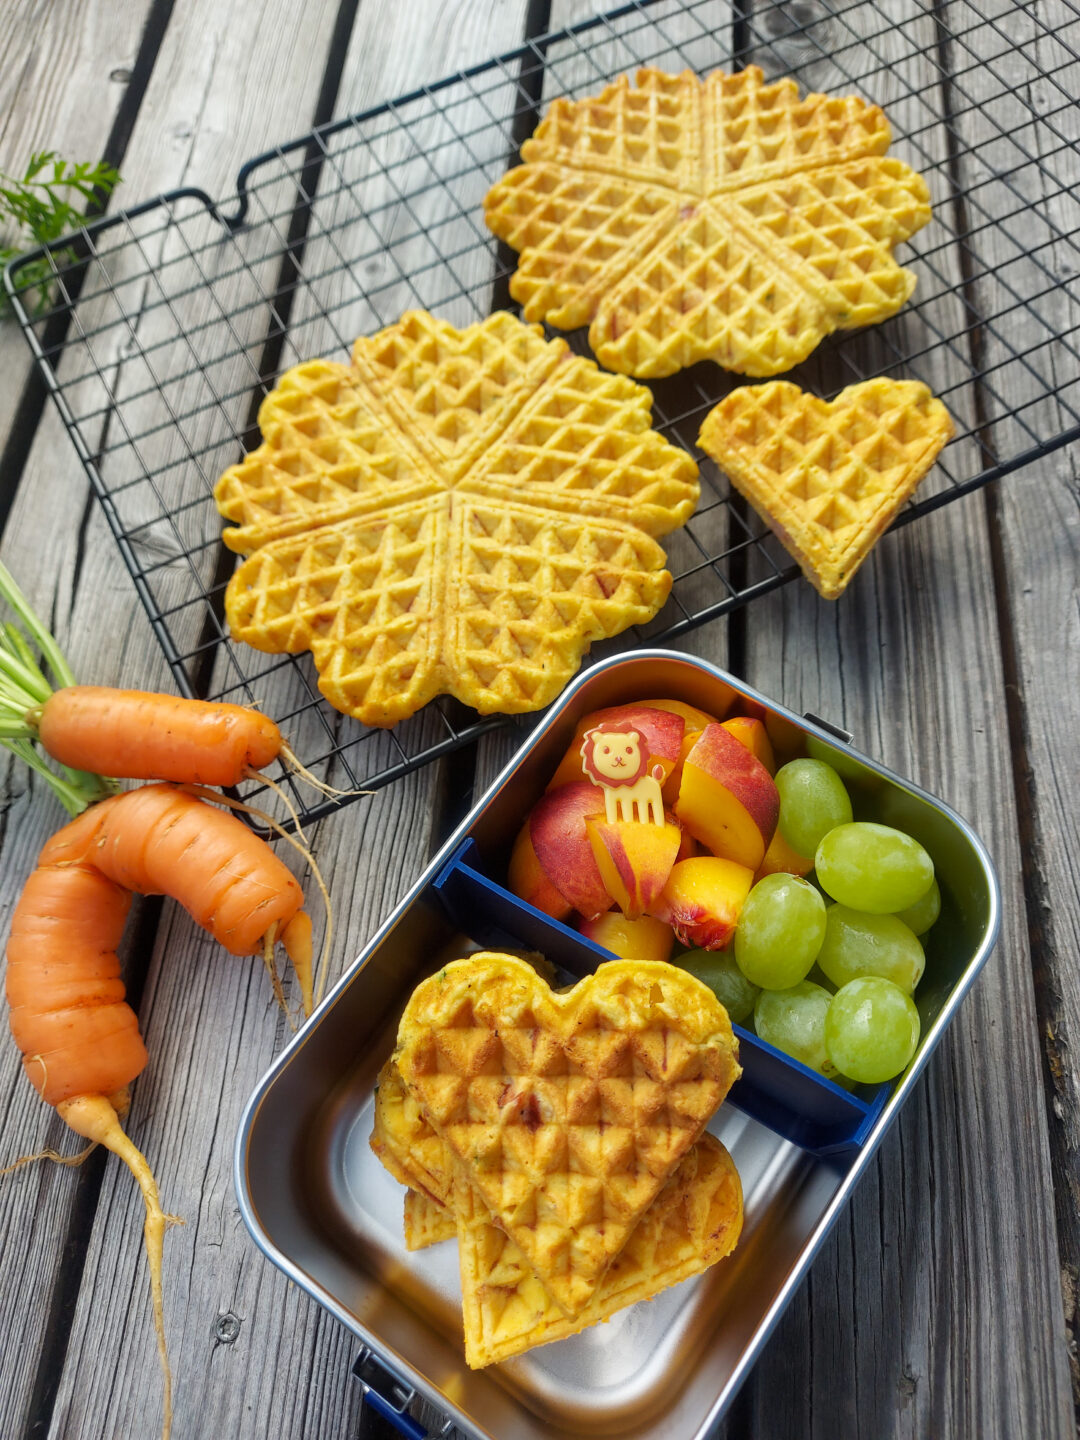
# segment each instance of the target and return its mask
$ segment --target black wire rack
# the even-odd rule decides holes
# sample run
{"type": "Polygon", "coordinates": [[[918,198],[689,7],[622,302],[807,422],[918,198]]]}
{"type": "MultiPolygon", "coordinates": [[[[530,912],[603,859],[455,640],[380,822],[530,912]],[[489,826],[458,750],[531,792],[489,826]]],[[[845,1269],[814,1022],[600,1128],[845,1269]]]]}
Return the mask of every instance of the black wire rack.
{"type": "MultiPolygon", "coordinates": [[[[5,285],[182,692],[260,705],[280,723],[307,767],[342,788],[373,789],[501,724],[442,699],[391,731],[372,731],[331,710],[318,694],[310,657],[267,656],[228,640],[222,594],[236,559],[223,548],[212,490],[219,473],[259,442],[255,411],[280,372],[304,358],[346,355],[353,338],[394,322],[405,309],[422,306],[461,326],[511,304],[508,286],[516,258],[484,229],[481,201],[556,96],[583,96],[642,64],[703,72],[758,63],[771,79],[789,73],[806,89],[859,94],[883,106],[894,131],[893,151],[927,178],[935,217],[898,257],[918,274],[916,294],[898,315],[868,331],[833,335],[790,377],[824,397],[873,374],[925,380],[957,420],[957,437],[896,523],[908,522],[1080,436],[1080,13],[1070,1],[908,0],[886,6],[861,1],[637,0],[376,108],[335,122],[253,159],[239,171],[236,197],[226,205],[186,188],[91,223],[81,232],[12,262],[5,285]]],[[[674,581],[671,599],[653,624],[616,642],[667,641],[786,582],[797,569],[694,443],[702,416],[741,379],[706,363],[654,385],[654,424],[702,461],[702,502],[688,526],[665,540],[674,581]]],[[[305,819],[332,807],[296,798],[305,819]]]]}

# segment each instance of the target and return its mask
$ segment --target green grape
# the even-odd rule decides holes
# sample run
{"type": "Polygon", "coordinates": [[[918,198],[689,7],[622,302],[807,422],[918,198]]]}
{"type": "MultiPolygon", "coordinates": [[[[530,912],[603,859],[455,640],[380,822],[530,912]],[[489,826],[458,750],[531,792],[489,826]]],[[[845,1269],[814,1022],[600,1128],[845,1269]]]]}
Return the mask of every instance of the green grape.
{"type": "Polygon", "coordinates": [[[835,900],[854,909],[878,914],[902,911],[921,899],[934,881],[934,866],[929,854],[916,840],[896,828],[869,822],[856,822],[837,826],[822,839],[815,853],[815,873],[823,889],[835,900]]]}
{"type": "Polygon", "coordinates": [[[821,839],[834,828],[852,820],[852,806],[843,783],[834,768],[820,760],[797,759],[782,767],[774,778],[780,798],[779,828],[783,837],[798,854],[807,857],[813,856],[821,839]]]}
{"type": "Polygon", "coordinates": [[[804,981],[792,987],[781,990],[764,990],[760,993],[754,1009],[755,1030],[761,1039],[823,1075],[830,1076],[836,1075],[836,1068],[827,1055],[825,1044],[825,1025],[832,998],[827,990],[809,981],[804,981]]]}
{"type": "Polygon", "coordinates": [[[673,963],[688,971],[712,990],[726,1010],[732,1022],[740,1024],[751,1014],[760,989],[748,981],[736,963],[731,951],[710,951],[695,949],[676,958],[673,963]]]}
{"type": "Polygon", "coordinates": [[[929,930],[939,917],[941,906],[941,892],[936,878],[925,894],[913,905],[898,913],[897,918],[903,921],[913,932],[916,936],[922,936],[929,930]]]}
{"type": "Polygon", "coordinates": [[[866,780],[868,774],[865,765],[846,753],[841,745],[834,746],[820,740],[815,736],[807,734],[806,739],[806,749],[810,757],[830,765],[842,778],[854,780],[866,780]]]}
{"type": "Polygon", "coordinates": [[[777,873],[765,877],[754,886],[744,903],[735,933],[734,952],[739,969],[752,984],[772,989],[786,989],[803,980],[814,962],[825,934],[825,903],[819,892],[804,879],[784,873],[777,873]]]}
{"type": "Polygon", "coordinates": [[[904,1069],[914,1054],[920,1035],[920,1022],[918,1012],[911,998],[889,980],[876,977],[862,977],[845,984],[832,998],[825,1022],[825,1045],[829,1059],[844,1076],[861,1083],[877,1083],[891,1079],[904,1069]]]}
{"type": "Polygon", "coordinates": [[[912,994],[925,969],[925,956],[921,944],[909,927],[896,916],[888,914],[866,914],[835,903],[827,908],[825,938],[816,962],[837,988],[860,976],[876,976],[890,980],[907,993],[912,994]]]}

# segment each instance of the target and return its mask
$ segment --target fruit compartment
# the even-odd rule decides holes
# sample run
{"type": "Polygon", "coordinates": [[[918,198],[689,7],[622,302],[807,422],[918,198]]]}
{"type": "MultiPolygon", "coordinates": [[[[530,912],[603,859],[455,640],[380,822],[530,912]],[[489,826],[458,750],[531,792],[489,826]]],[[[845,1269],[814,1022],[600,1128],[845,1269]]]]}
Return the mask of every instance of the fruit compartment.
{"type": "MultiPolygon", "coordinates": [[[[861,1146],[887,1103],[894,1082],[848,1090],[833,1083],[736,1024],[743,1073],[726,1100],[782,1137],[821,1157],[861,1146]]],[[[620,957],[513,894],[487,874],[477,841],[470,836],[459,845],[431,884],[453,925],[485,949],[526,949],[540,953],[571,981],[593,972],[600,963],[620,957]]]]}

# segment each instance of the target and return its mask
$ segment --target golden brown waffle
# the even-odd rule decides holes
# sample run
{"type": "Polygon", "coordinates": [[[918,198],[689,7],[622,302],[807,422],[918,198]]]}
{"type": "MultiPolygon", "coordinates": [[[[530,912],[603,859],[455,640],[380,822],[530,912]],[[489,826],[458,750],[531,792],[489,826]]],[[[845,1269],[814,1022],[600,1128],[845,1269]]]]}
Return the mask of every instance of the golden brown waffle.
{"type": "Polygon", "coordinates": [[[456,1217],[453,1210],[439,1203],[426,1194],[412,1189],[407,1189],[404,1204],[404,1234],[407,1251],[416,1251],[457,1237],[458,1229],[456,1217]]]}
{"type": "Polygon", "coordinates": [[[475,1368],[509,1358],[533,1347],[569,1336],[710,1267],[734,1249],[742,1226],[742,1193],[737,1171],[726,1149],[706,1132],[686,1156],[632,1232],[577,1320],[569,1320],[538,1281],[519,1246],[498,1226],[462,1167],[455,1173],[450,1148],[435,1134],[409,1096],[392,1062],[380,1073],[372,1147],[398,1181],[414,1186],[421,1174],[423,1190],[409,1189],[405,1196],[404,1229],[407,1250],[417,1250],[456,1236],[459,1242],[467,1364],[475,1368]],[[450,1208],[433,1196],[447,1194],[450,1208]]]}
{"type": "Polygon", "coordinates": [[[622,1308],[654,1297],[660,1291],[706,1270],[733,1251],[742,1228],[743,1210],[740,1178],[728,1151],[707,1132],[689,1151],[631,1233],[582,1311],[571,1320],[560,1310],[531,1271],[519,1246],[495,1222],[473,1186],[460,1175],[454,1192],[462,1283],[466,1363],[474,1369],[507,1359],[534,1347],[567,1337],[608,1318],[622,1308]]]}
{"type": "Polygon", "coordinates": [[[671,75],[647,68],[582,101],[557,100],[521,152],[525,162],[493,186],[485,201],[485,220],[521,257],[510,287],[529,321],[543,319],[564,329],[590,324],[589,345],[606,368],[646,378],[662,377],[705,358],[752,377],[778,374],[804,359],[829,332],[882,321],[907,301],[916,277],[893,262],[891,250],[930,220],[929,194],[920,175],[884,155],[892,137],[881,110],[855,97],[799,96],[791,79],[766,86],[761,70],[752,66],[736,75],[671,75]]]}
{"type": "Polygon", "coordinates": [[[737,389],[706,416],[698,442],[765,519],[818,591],[828,599],[839,597],[875,542],[928,470],[954,430],[945,406],[923,384],[878,378],[848,387],[829,404],[785,381],[737,389]]]}
{"type": "Polygon", "coordinates": [[[738,1076],[737,1047],[726,1012],[710,990],[684,971],[654,962],[610,961],[565,994],[554,995],[527,964],[504,955],[483,952],[446,967],[415,990],[401,1019],[395,1058],[401,1077],[432,1127],[443,1138],[498,1224],[519,1244],[530,1266],[567,1317],[576,1318],[588,1303],[601,1277],[738,1076]]]}
{"type": "Polygon", "coordinates": [[[371,725],[392,725],[440,693],[450,693],[483,713],[528,711],[549,703],[573,673],[590,644],[653,617],[672,586],[659,537],[686,521],[698,500],[697,469],[690,457],[650,430],[650,392],[583,359],[504,312],[463,331],[415,311],[377,335],[356,341],[351,367],[317,360],[288,371],[260,408],[263,444],[221,477],[215,491],[228,546],[246,555],[226,591],[226,613],[233,637],[269,653],[311,651],[329,703],[371,725]]]}

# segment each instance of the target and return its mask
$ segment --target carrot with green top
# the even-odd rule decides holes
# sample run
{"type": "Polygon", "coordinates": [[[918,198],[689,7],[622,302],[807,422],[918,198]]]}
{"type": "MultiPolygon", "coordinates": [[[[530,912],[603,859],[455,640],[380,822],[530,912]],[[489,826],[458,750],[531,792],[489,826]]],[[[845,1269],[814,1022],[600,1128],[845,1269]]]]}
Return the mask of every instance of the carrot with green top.
{"type": "Polygon", "coordinates": [[[201,789],[204,782],[233,783],[265,764],[283,749],[277,728],[256,712],[165,697],[78,687],[60,651],[6,571],[0,566],[0,587],[62,687],[54,695],[24,631],[10,622],[0,629],[0,741],[42,775],[75,818],[46,843],[14,909],[7,949],[6,987],[11,1027],[29,1081],[76,1133],[115,1152],[134,1174],[146,1206],[144,1238],[150,1271],[154,1323],[165,1380],[164,1437],[172,1425],[171,1379],[165,1345],[161,1277],[165,1216],[148,1163],[121,1128],[129,1104],[129,1086],[149,1061],[135,1014],[126,1002],[118,951],[133,892],[173,897],[234,956],[262,954],[284,1005],[271,956],[279,940],[295,966],[307,1014],[313,1007],[311,925],[299,883],[263,840],[233,815],[207,803],[207,798],[247,809],[201,789]],[[115,784],[87,768],[99,764],[132,778],[164,774],[191,786],[158,783],[117,794],[115,784]],[[62,765],[55,770],[37,750],[38,743],[62,765]]]}

